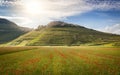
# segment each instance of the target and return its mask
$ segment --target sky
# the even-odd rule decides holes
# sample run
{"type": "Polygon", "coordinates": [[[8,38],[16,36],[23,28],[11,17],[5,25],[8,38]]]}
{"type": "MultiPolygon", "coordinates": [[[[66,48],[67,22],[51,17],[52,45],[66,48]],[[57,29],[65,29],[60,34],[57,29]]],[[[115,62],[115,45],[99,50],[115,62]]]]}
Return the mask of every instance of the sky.
{"type": "Polygon", "coordinates": [[[85,27],[101,31],[110,33],[119,34],[120,34],[120,0],[0,0],[0,18],[5,18],[9,20],[14,22],[20,26],[32,28],[36,28],[40,25],[45,25],[52,21],[62,21],[75,24],[78,24],[85,27]]]}

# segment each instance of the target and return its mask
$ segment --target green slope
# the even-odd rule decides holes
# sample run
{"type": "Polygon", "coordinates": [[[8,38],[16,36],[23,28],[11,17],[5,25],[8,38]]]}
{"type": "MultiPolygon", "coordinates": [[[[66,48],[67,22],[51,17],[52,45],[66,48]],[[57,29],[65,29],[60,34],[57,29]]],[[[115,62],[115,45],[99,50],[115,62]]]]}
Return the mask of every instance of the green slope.
{"type": "Polygon", "coordinates": [[[0,18],[0,44],[6,43],[14,39],[15,39],[21,35],[29,31],[29,29],[17,26],[16,24],[8,20],[0,18]]]}
{"type": "Polygon", "coordinates": [[[106,33],[101,32],[90,29],[77,25],[70,24],[62,22],[55,21],[50,23],[46,26],[42,26],[35,30],[27,34],[26,34],[8,44],[13,45],[20,45],[37,46],[58,46],[69,45],[67,46],[74,45],[85,45],[83,44],[92,45],[100,45],[109,44],[107,45],[111,44],[116,46],[120,46],[120,36],[106,33]]]}

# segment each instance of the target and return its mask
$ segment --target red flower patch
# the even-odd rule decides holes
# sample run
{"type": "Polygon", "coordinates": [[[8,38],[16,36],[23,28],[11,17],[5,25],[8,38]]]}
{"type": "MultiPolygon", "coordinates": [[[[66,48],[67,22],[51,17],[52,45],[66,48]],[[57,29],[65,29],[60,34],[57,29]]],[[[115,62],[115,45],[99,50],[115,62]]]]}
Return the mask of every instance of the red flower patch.
{"type": "Polygon", "coordinates": [[[100,64],[99,61],[95,60],[94,61],[89,59],[87,56],[83,55],[77,53],[72,51],[73,52],[70,52],[72,55],[80,57],[80,59],[84,60],[86,63],[94,65],[93,64],[98,68],[98,69],[102,71],[104,70],[111,71],[108,73],[115,75],[116,75],[117,71],[110,68],[106,65],[100,64]]]}
{"type": "Polygon", "coordinates": [[[51,54],[49,55],[50,61],[42,67],[42,73],[47,69],[52,61],[53,57],[54,58],[53,54],[51,54]]]}
{"type": "Polygon", "coordinates": [[[56,50],[57,53],[62,57],[66,59],[68,57],[66,55],[61,52],[56,50]]]}
{"type": "Polygon", "coordinates": [[[26,61],[21,64],[23,66],[34,64],[39,62],[40,60],[40,58],[32,58],[34,59],[30,59],[26,61]]]}

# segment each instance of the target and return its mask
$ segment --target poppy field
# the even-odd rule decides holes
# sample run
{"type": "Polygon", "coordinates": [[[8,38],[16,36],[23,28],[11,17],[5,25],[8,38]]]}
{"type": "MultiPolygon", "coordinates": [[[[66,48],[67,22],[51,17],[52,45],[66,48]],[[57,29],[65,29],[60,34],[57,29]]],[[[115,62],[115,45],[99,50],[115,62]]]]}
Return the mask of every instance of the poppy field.
{"type": "Polygon", "coordinates": [[[108,47],[93,47],[85,46],[71,47],[63,46],[65,47],[59,46],[58,47],[50,46],[52,47],[48,46],[44,47],[40,46],[42,47],[0,47],[0,75],[120,75],[120,48],[108,47]]]}

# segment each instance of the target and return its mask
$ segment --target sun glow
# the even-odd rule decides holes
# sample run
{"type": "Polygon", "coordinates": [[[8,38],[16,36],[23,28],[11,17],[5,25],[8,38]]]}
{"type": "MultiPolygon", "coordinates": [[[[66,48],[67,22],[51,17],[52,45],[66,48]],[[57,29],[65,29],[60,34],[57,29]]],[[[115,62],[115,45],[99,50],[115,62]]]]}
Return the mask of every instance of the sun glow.
{"type": "Polygon", "coordinates": [[[44,10],[44,6],[40,1],[36,0],[33,0],[25,2],[24,7],[26,12],[32,14],[38,14],[43,12],[44,10]]]}

